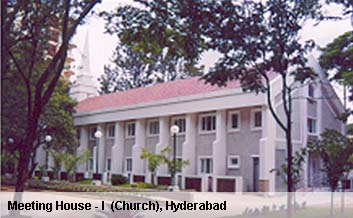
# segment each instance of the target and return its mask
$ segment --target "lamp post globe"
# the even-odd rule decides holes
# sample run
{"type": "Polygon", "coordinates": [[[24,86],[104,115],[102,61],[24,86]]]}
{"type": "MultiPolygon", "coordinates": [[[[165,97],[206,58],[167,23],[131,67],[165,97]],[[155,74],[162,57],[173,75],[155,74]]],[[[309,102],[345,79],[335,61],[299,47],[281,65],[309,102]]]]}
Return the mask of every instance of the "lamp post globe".
{"type": "Polygon", "coordinates": [[[179,133],[180,130],[178,126],[176,125],[172,125],[174,126],[171,126],[170,130],[173,135],[177,133],[179,133]]]}
{"type": "Polygon", "coordinates": [[[48,134],[45,138],[46,143],[47,142],[51,142],[52,141],[52,137],[49,135],[48,134]]]}
{"type": "Polygon", "coordinates": [[[95,137],[97,138],[101,138],[102,136],[102,132],[99,130],[97,130],[94,134],[95,137]]]}
{"type": "Polygon", "coordinates": [[[13,138],[9,138],[8,140],[9,144],[13,144],[14,143],[14,139],[13,138]]]}

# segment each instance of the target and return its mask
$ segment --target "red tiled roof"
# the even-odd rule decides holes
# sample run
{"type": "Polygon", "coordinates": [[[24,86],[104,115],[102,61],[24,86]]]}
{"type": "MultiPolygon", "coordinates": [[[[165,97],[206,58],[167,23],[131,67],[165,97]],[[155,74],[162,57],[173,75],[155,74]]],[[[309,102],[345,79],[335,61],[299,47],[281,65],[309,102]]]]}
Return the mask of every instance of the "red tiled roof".
{"type": "Polygon", "coordinates": [[[205,80],[200,80],[200,76],[191,78],[164,83],[162,83],[151,86],[144,87],[133,89],[126,91],[113,93],[89,98],[82,101],[78,104],[76,108],[76,112],[87,112],[96,110],[101,109],[113,108],[141,103],[144,103],[173,98],[178,97],[187,96],[204,93],[227,89],[237,88],[241,85],[239,81],[234,81],[228,82],[226,87],[219,87],[215,85],[205,84],[205,80]]]}
{"type": "Polygon", "coordinates": [[[89,98],[79,102],[76,108],[76,112],[85,112],[115,107],[119,107],[123,106],[149,102],[184,96],[192,95],[233,88],[240,87],[240,81],[235,81],[229,82],[226,87],[213,86],[209,84],[205,84],[203,80],[200,80],[200,77],[195,77],[187,79],[174,81],[171,82],[162,83],[151,86],[144,87],[133,89],[126,91],[113,93],[89,98]]]}

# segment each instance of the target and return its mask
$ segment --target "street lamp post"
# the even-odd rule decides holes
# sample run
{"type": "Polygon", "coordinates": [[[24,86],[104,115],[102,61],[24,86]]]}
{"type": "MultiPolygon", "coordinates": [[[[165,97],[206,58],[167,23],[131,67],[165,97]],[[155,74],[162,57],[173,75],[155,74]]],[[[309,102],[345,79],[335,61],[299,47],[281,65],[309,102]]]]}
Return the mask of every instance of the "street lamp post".
{"type": "Polygon", "coordinates": [[[48,154],[49,144],[52,140],[52,137],[49,135],[48,134],[45,138],[45,140],[47,144],[45,151],[45,167],[43,179],[44,181],[48,181],[49,180],[48,173],[48,154]]]}
{"type": "MultiPolygon", "coordinates": [[[[94,133],[95,138],[97,139],[96,142],[96,176],[98,176],[99,170],[99,140],[102,136],[102,132],[98,130],[94,133]]],[[[95,184],[100,183],[97,181],[95,181],[95,184]]],[[[99,179],[95,179],[93,180],[97,180],[99,179]]]]}
{"type": "Polygon", "coordinates": [[[178,191],[179,189],[178,184],[177,186],[176,171],[176,135],[179,131],[179,127],[177,125],[173,125],[170,129],[170,131],[173,137],[173,168],[171,173],[172,175],[172,191],[178,191]]]}

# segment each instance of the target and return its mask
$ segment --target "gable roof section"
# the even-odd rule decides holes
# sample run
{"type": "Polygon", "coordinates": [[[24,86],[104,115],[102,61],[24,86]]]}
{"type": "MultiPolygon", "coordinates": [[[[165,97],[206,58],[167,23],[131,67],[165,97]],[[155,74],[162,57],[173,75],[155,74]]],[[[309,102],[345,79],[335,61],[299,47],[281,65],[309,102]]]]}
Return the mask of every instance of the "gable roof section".
{"type": "Polygon", "coordinates": [[[234,81],[228,82],[227,86],[223,87],[213,86],[209,84],[205,84],[203,80],[200,80],[200,77],[194,77],[188,79],[180,80],[164,83],[157,84],[152,86],[143,87],[129,90],[121,92],[112,93],[94,97],[88,98],[78,103],[76,107],[76,112],[87,112],[102,109],[112,108],[136,104],[140,103],[144,103],[167,99],[204,93],[227,89],[238,88],[240,87],[240,81],[234,81]]]}
{"type": "MultiPolygon", "coordinates": [[[[201,77],[192,77],[192,78],[156,84],[152,86],[142,87],[129,90],[121,92],[112,93],[88,98],[78,103],[76,107],[76,113],[89,112],[94,111],[102,109],[117,108],[124,106],[150,102],[180,97],[200,94],[229,89],[240,88],[242,84],[237,80],[229,81],[225,87],[219,87],[216,85],[205,84],[205,80],[201,80],[201,77]]],[[[272,80],[278,75],[273,72],[269,72],[268,75],[271,80],[272,80]]]]}

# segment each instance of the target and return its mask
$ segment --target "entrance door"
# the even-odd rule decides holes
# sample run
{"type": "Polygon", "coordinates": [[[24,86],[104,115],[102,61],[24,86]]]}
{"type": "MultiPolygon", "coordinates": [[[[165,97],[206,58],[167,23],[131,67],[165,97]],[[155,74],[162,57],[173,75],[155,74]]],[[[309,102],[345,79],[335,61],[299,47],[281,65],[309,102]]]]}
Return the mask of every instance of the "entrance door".
{"type": "Polygon", "coordinates": [[[259,172],[259,157],[253,157],[253,190],[254,192],[258,192],[258,188],[259,172]]]}

